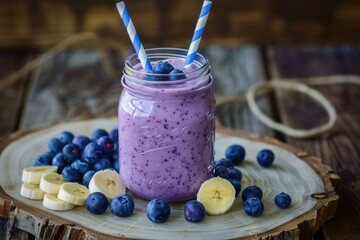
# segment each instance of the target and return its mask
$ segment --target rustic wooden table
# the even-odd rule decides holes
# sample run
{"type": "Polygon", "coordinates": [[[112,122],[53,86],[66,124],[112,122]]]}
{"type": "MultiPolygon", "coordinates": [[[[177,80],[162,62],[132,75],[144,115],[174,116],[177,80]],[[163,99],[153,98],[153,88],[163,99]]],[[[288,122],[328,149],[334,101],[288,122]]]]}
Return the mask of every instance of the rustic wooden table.
{"type": "MultiPolygon", "coordinates": [[[[120,75],[109,75],[100,64],[99,54],[94,50],[77,50],[73,49],[60,54],[27,76],[0,91],[0,139],[4,139],[13,132],[76,119],[85,119],[116,116],[118,99],[121,90],[120,75]]],[[[225,126],[274,137],[322,158],[324,163],[330,166],[341,178],[338,188],[339,203],[335,217],[327,222],[312,238],[317,239],[360,239],[360,147],[360,123],[359,86],[348,84],[337,84],[314,87],[327,97],[337,110],[338,116],[336,127],[331,133],[318,137],[302,140],[292,138],[273,131],[262,124],[252,115],[246,104],[240,103],[222,107],[217,114],[225,126]]],[[[210,60],[215,81],[214,88],[217,97],[243,94],[255,83],[280,78],[302,80],[314,77],[322,77],[326,79],[336,74],[347,80],[352,75],[360,75],[360,47],[281,47],[259,48],[254,46],[230,47],[209,46],[201,50],[210,60]]],[[[318,105],[307,97],[293,92],[283,92],[264,96],[258,100],[262,110],[278,121],[299,128],[311,128],[327,121],[325,111],[318,105]]],[[[24,50],[12,51],[3,49],[0,53],[0,80],[40,54],[39,52],[24,50]]],[[[12,239],[34,239],[32,235],[17,228],[16,222],[9,224],[7,212],[0,212],[0,239],[5,238],[6,231],[11,231],[12,239]]],[[[132,50],[126,49],[122,51],[111,51],[107,52],[113,66],[121,70],[125,58],[132,50]]]]}

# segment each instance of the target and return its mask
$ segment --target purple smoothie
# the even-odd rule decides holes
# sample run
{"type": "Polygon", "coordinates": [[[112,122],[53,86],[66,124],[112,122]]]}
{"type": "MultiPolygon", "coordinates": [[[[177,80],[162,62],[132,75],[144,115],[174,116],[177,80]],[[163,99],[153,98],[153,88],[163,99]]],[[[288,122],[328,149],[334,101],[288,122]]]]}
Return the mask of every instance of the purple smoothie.
{"type": "MultiPolygon", "coordinates": [[[[198,190],[203,182],[211,176],[212,170],[215,120],[214,115],[214,96],[211,88],[212,82],[207,61],[202,57],[199,61],[193,64],[190,68],[182,69],[187,75],[186,79],[175,81],[161,81],[152,82],[144,79],[146,73],[141,68],[139,64],[132,66],[133,70],[137,70],[135,74],[131,71],[127,75],[126,68],[122,83],[124,88],[119,101],[119,147],[120,175],[126,187],[138,196],[148,199],[159,197],[171,202],[187,200],[195,197],[198,190]]],[[[166,60],[177,68],[182,68],[184,61],[182,57],[174,57],[166,60]]]]}

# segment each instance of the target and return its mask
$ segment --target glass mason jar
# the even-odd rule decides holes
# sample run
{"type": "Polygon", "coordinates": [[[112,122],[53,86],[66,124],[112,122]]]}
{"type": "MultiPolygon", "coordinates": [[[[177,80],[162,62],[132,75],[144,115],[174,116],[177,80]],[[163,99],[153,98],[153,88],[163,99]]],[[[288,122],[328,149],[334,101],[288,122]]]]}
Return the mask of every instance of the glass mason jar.
{"type": "MultiPolygon", "coordinates": [[[[210,177],[213,169],[215,124],[214,105],[214,95],[211,87],[213,81],[208,60],[199,53],[191,67],[183,70],[186,74],[185,79],[164,81],[172,75],[150,74],[143,70],[137,55],[133,54],[127,58],[122,79],[123,90],[120,97],[118,113],[119,119],[119,154],[120,174],[124,185],[136,195],[146,199],[151,199],[159,197],[170,202],[182,201],[194,198],[202,183],[210,177]],[[146,79],[163,79],[159,80],[144,80],[146,79]]],[[[160,61],[167,61],[173,65],[182,68],[188,50],[167,48],[147,49],[148,57],[153,65],[160,61]]]]}

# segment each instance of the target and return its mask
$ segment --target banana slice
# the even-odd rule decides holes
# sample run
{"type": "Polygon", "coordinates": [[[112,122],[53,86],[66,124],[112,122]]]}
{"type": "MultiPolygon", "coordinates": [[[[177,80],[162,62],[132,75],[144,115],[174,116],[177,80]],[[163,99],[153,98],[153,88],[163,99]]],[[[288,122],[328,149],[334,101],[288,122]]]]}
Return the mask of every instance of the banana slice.
{"type": "Polygon", "coordinates": [[[107,198],[112,199],[119,195],[123,195],[126,193],[126,189],[120,178],[120,176],[117,172],[110,170],[105,170],[97,172],[96,172],[92,178],[89,184],[89,190],[91,193],[96,192],[102,192],[107,198]]]}
{"type": "Polygon", "coordinates": [[[41,180],[43,174],[46,173],[57,172],[58,167],[56,166],[40,166],[38,167],[32,167],[24,168],[22,174],[22,182],[34,184],[39,184],[41,180]]]}
{"type": "Polygon", "coordinates": [[[61,186],[65,181],[62,175],[61,175],[57,173],[45,173],[47,174],[43,174],[43,175],[40,182],[40,189],[45,192],[51,194],[58,194],[59,191],[61,186]]]}
{"type": "Polygon", "coordinates": [[[28,198],[34,200],[42,200],[44,196],[45,193],[39,188],[39,185],[35,184],[27,183],[23,183],[21,187],[20,194],[22,196],[26,198],[28,198]]]}
{"type": "Polygon", "coordinates": [[[44,196],[43,202],[43,206],[49,209],[57,211],[66,211],[75,208],[75,205],[61,200],[55,195],[54,195],[47,193],[44,196]]]}
{"type": "Polygon", "coordinates": [[[219,177],[214,177],[204,182],[201,186],[198,192],[197,196],[197,200],[203,204],[208,215],[218,215],[226,213],[230,209],[234,202],[235,198],[235,189],[231,183],[227,180],[219,177]]]}
{"type": "Polygon", "coordinates": [[[86,201],[87,196],[90,194],[89,190],[84,186],[77,183],[72,182],[68,182],[62,184],[58,193],[57,197],[61,200],[75,205],[84,206],[86,201]]]}

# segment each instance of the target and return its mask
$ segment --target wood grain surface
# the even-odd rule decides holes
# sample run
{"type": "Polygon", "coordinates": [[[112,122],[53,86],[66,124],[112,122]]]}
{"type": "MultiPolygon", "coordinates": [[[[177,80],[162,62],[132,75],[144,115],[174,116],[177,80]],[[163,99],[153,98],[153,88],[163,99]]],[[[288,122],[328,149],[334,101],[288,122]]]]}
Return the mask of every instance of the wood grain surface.
{"type": "MultiPolygon", "coordinates": [[[[326,239],[358,239],[360,235],[360,206],[356,203],[360,202],[360,191],[359,178],[360,166],[359,162],[360,156],[359,148],[360,134],[359,126],[360,118],[360,108],[359,103],[360,86],[351,84],[337,84],[333,85],[319,86],[315,88],[323,93],[335,107],[338,115],[337,125],[333,132],[318,138],[299,140],[286,137],[286,141],[295,146],[308,151],[322,158],[324,163],[330,166],[337,175],[342,179],[339,186],[340,201],[336,217],[323,227],[323,234],[326,239]],[[336,229],[343,229],[340,234],[336,229]]],[[[271,50],[270,56],[273,66],[272,70],[274,77],[294,78],[301,81],[301,78],[321,75],[344,74],[343,78],[346,80],[346,74],[359,74],[360,56],[358,48],[350,49],[346,47],[329,49],[325,47],[324,51],[315,48],[296,49],[276,48],[271,50]],[[295,67],[301,65],[301,68],[295,67]]],[[[278,94],[278,103],[281,121],[288,125],[303,128],[308,128],[316,126],[326,121],[326,115],[323,110],[307,97],[293,92],[283,92],[278,94]]]]}
{"type": "Polygon", "coordinates": [[[96,119],[91,121],[73,122],[58,125],[27,134],[10,143],[2,152],[0,164],[0,173],[1,197],[13,201],[14,205],[9,212],[10,221],[17,224],[18,228],[29,232],[39,239],[52,239],[63,231],[52,227],[56,225],[65,224],[65,229],[72,226],[84,230],[79,236],[88,239],[95,237],[101,239],[106,237],[135,238],[177,239],[185,237],[189,239],[197,239],[205,237],[209,239],[229,238],[242,237],[240,238],[266,237],[270,236],[282,238],[283,232],[289,232],[300,239],[311,236],[323,223],[333,216],[338,198],[334,191],[331,180],[332,176],[331,169],[321,164],[319,160],[292,147],[281,143],[273,139],[254,137],[248,134],[226,130],[220,130],[217,135],[215,146],[217,159],[223,157],[226,147],[235,143],[243,145],[247,151],[245,162],[239,166],[244,176],[242,183],[243,188],[250,185],[257,185],[263,189],[264,214],[258,218],[249,217],[243,211],[242,201],[238,197],[229,213],[219,216],[209,216],[200,224],[188,224],[183,217],[183,203],[171,204],[172,214],[169,220],[164,224],[152,224],[146,217],[145,211],[147,201],[133,196],[136,206],[134,215],[128,218],[119,219],[108,212],[101,216],[88,214],[85,209],[80,207],[67,212],[57,212],[48,210],[42,206],[41,201],[28,200],[20,196],[21,174],[23,167],[30,166],[34,157],[46,150],[46,143],[49,138],[57,136],[62,130],[68,130],[77,135],[89,135],[97,128],[111,129],[117,125],[117,120],[96,119]],[[276,158],[274,165],[269,169],[261,168],[256,162],[256,153],[265,147],[274,151],[276,158]],[[292,206],[285,210],[278,209],[274,204],[273,200],[276,194],[283,191],[289,193],[292,197],[292,206]],[[332,192],[326,199],[317,199],[310,197],[311,193],[332,192]]]}
{"type": "MultiPolygon", "coordinates": [[[[206,35],[202,43],[241,44],[245,43],[256,44],[321,44],[358,43],[360,39],[359,30],[360,32],[360,2],[355,0],[332,1],[322,0],[315,1],[309,0],[296,1],[276,0],[265,1],[261,0],[245,1],[226,0],[228,1],[215,1],[207,24],[206,35]]],[[[126,46],[131,46],[115,7],[115,1],[102,1],[98,0],[84,1],[75,1],[63,0],[59,1],[31,0],[0,1],[0,47],[48,47],[73,34],[85,31],[95,32],[108,39],[113,39],[126,46]]],[[[125,2],[143,42],[147,48],[157,46],[188,47],[198,15],[203,1],[181,0],[168,1],[164,0],[134,0],[125,2]]]]}

